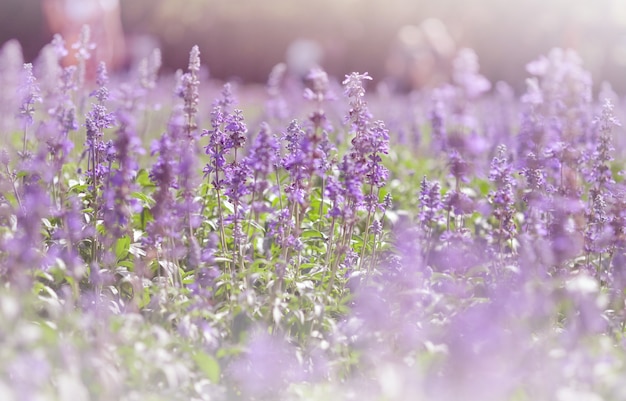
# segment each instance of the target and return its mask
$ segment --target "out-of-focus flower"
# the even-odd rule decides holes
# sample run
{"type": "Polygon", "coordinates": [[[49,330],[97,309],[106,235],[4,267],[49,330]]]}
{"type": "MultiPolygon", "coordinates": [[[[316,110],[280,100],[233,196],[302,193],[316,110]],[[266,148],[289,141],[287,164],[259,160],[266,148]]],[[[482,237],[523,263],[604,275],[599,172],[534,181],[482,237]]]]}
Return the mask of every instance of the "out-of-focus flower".
{"type": "Polygon", "coordinates": [[[22,99],[20,109],[19,108],[20,115],[24,122],[25,127],[33,124],[33,115],[35,111],[34,107],[36,103],[40,103],[42,100],[39,87],[36,82],[36,79],[33,74],[33,65],[27,62],[24,66],[24,71],[23,82],[20,89],[22,99]]]}
{"type": "Polygon", "coordinates": [[[461,87],[468,99],[474,99],[488,91],[491,87],[491,84],[483,75],[479,74],[479,68],[478,57],[472,49],[466,48],[462,48],[458,53],[453,62],[453,80],[455,84],[461,87]]]}

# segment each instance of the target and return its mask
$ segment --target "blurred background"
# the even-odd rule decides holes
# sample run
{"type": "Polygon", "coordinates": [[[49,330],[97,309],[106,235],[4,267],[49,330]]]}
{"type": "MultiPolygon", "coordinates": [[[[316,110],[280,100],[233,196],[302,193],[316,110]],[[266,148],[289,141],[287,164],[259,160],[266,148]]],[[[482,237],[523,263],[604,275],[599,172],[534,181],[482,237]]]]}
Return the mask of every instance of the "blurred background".
{"type": "Polygon", "coordinates": [[[75,41],[81,24],[88,21],[94,28],[94,41],[99,42],[99,58],[120,69],[128,68],[136,58],[145,56],[154,46],[161,47],[165,69],[185,68],[191,45],[199,44],[203,61],[213,78],[238,79],[244,82],[265,82],[274,64],[286,61],[292,70],[298,73],[319,62],[330,74],[341,77],[352,71],[367,71],[377,79],[388,77],[400,91],[433,85],[446,78],[451,58],[460,47],[472,47],[478,55],[482,73],[492,81],[505,80],[521,91],[526,75],[524,65],[557,46],[576,49],[583,58],[585,68],[592,72],[596,89],[603,80],[609,81],[617,91],[626,92],[626,4],[620,0],[268,0],[0,0],[0,44],[15,38],[21,43],[26,61],[33,60],[41,47],[52,39],[53,32],[61,32],[69,45],[75,41]]]}

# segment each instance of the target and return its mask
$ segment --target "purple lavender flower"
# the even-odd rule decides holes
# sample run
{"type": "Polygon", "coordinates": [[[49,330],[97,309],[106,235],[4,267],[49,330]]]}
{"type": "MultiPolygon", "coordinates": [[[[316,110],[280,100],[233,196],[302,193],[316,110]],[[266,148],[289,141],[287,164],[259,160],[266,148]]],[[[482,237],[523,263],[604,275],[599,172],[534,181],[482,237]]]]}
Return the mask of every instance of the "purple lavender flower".
{"type": "Polygon", "coordinates": [[[0,241],[0,246],[3,252],[4,256],[0,262],[0,275],[13,284],[20,290],[26,290],[29,286],[32,278],[30,272],[44,267],[44,255],[42,229],[42,218],[47,217],[50,211],[50,199],[45,189],[36,182],[26,184],[20,196],[22,201],[15,212],[16,222],[16,228],[12,236],[5,236],[0,241]]]}
{"type": "Polygon", "coordinates": [[[365,183],[378,188],[385,186],[389,175],[388,169],[382,164],[382,159],[379,154],[388,154],[389,148],[389,133],[382,121],[377,121],[372,124],[370,135],[370,151],[368,157],[367,164],[365,168],[365,183]]]}
{"type": "Polygon", "coordinates": [[[81,210],[81,202],[77,197],[73,196],[68,199],[67,204],[56,213],[62,222],[61,226],[56,229],[52,234],[52,238],[55,242],[52,243],[48,251],[49,256],[62,260],[65,268],[71,277],[79,281],[86,273],[86,265],[80,255],[79,246],[82,241],[91,237],[94,235],[93,227],[85,225],[81,210]]]}
{"type": "Polygon", "coordinates": [[[211,173],[216,175],[212,182],[214,187],[219,190],[222,186],[221,179],[219,175],[226,163],[226,157],[229,153],[234,143],[232,139],[240,140],[241,130],[246,127],[240,124],[244,121],[239,121],[231,115],[231,108],[235,101],[232,94],[230,84],[226,83],[222,90],[221,97],[214,102],[211,113],[211,124],[212,128],[209,130],[203,130],[202,136],[208,136],[209,142],[205,147],[205,152],[209,157],[210,161],[206,165],[203,171],[207,178],[211,173]],[[231,124],[229,127],[236,130],[236,134],[228,135],[226,128],[226,124],[231,124]],[[232,135],[237,138],[231,138],[232,135]]]}
{"type": "MultiPolygon", "coordinates": [[[[139,82],[141,87],[146,91],[154,89],[156,85],[159,70],[162,64],[162,58],[160,49],[155,48],[150,55],[150,57],[142,59],[138,67],[138,71],[140,76],[139,82]]],[[[194,57],[194,70],[196,61],[194,57]]]]}
{"type": "MultiPolygon", "coordinates": [[[[305,89],[304,96],[307,100],[311,100],[319,104],[333,96],[329,91],[329,81],[328,76],[325,71],[318,67],[315,67],[306,75],[305,80],[310,86],[305,89]]],[[[362,77],[365,79],[365,73],[362,77]]]]}
{"type": "MultiPolygon", "coordinates": [[[[22,101],[19,111],[21,117],[24,122],[24,131],[29,126],[33,124],[33,116],[35,111],[34,107],[36,103],[40,103],[42,100],[39,87],[36,82],[36,79],[33,74],[33,68],[32,64],[28,63],[24,65],[24,75],[23,82],[20,89],[22,101]]],[[[26,141],[26,137],[24,137],[24,144],[26,141]]]]}
{"type": "Polygon", "coordinates": [[[224,124],[224,128],[227,135],[227,140],[226,145],[228,149],[233,149],[235,153],[239,149],[243,148],[246,142],[247,135],[247,127],[245,123],[242,111],[237,109],[232,113],[225,116],[224,124]]]}
{"type": "MultiPolygon", "coordinates": [[[[166,244],[163,248],[166,257],[176,260],[184,255],[183,238],[181,234],[186,228],[184,222],[185,214],[177,203],[174,190],[178,187],[177,177],[180,154],[180,142],[172,139],[177,135],[167,131],[152,146],[152,155],[158,153],[158,158],[151,168],[149,175],[151,180],[156,186],[156,190],[153,195],[154,203],[150,210],[154,220],[148,223],[146,227],[147,237],[143,240],[149,247],[149,253],[155,258],[157,250],[161,249],[162,244],[166,244]]],[[[171,131],[177,127],[170,127],[171,131]]]]}
{"type": "Polygon", "coordinates": [[[54,49],[57,56],[59,60],[61,60],[66,56],[68,55],[68,51],[65,46],[65,41],[61,35],[57,33],[53,35],[53,39],[51,42],[51,44],[54,49]]]}
{"type": "Polygon", "coordinates": [[[321,128],[328,130],[332,128],[328,123],[322,105],[324,101],[335,99],[330,89],[328,76],[325,71],[318,67],[314,67],[304,79],[308,86],[304,92],[305,99],[315,102],[316,108],[309,116],[309,120],[313,123],[314,129],[321,128]]]}
{"type": "Polygon", "coordinates": [[[443,217],[441,213],[443,210],[443,203],[441,198],[440,185],[438,182],[431,182],[427,180],[426,176],[424,176],[420,184],[419,203],[420,210],[418,214],[418,220],[423,227],[434,227],[443,222],[443,217]]]}
{"type": "Polygon", "coordinates": [[[241,223],[245,216],[245,203],[243,198],[250,193],[249,180],[251,176],[251,171],[246,164],[238,162],[233,162],[232,164],[228,164],[224,170],[224,193],[234,206],[233,214],[224,221],[228,224],[232,223],[239,232],[233,233],[237,243],[242,244],[244,240],[241,230],[241,223]]]}
{"type": "Polygon", "coordinates": [[[448,141],[446,127],[446,104],[450,101],[451,97],[450,88],[446,87],[433,91],[432,98],[432,107],[429,113],[429,117],[431,129],[431,143],[435,151],[445,151],[448,146],[448,141]]]}
{"type": "Polygon", "coordinates": [[[245,160],[245,162],[251,170],[260,175],[265,177],[270,174],[276,162],[278,148],[278,144],[275,137],[271,133],[271,129],[267,123],[262,123],[258,134],[245,160]]]}
{"type": "Polygon", "coordinates": [[[456,189],[458,190],[461,182],[469,182],[468,174],[469,172],[469,164],[461,154],[455,149],[451,149],[448,153],[448,165],[450,170],[450,174],[455,180],[456,185],[456,189]]]}
{"type": "Polygon", "coordinates": [[[103,220],[108,234],[114,238],[129,234],[129,225],[132,214],[136,209],[137,203],[132,194],[136,186],[134,182],[138,169],[137,155],[143,154],[140,141],[136,134],[133,119],[123,112],[119,112],[116,119],[121,123],[113,145],[119,166],[111,174],[103,192],[104,205],[103,220]]]}
{"type": "Polygon", "coordinates": [[[77,84],[79,88],[83,88],[84,86],[87,65],[87,61],[91,58],[91,52],[96,48],[95,44],[91,42],[91,28],[87,25],[83,25],[80,32],[78,40],[76,43],[72,44],[72,47],[75,51],[75,56],[78,61],[78,68],[77,66],[78,75],[77,84]]]}
{"type": "Polygon", "coordinates": [[[614,114],[614,107],[611,102],[607,98],[603,106],[601,115],[595,119],[595,123],[599,132],[597,146],[593,155],[591,173],[589,178],[591,182],[595,183],[594,191],[599,191],[608,185],[614,183],[610,167],[608,163],[613,160],[612,154],[614,150],[612,143],[612,131],[614,127],[620,127],[621,125],[614,114]]]}
{"type": "Polygon", "coordinates": [[[325,196],[330,200],[332,205],[328,212],[328,217],[333,218],[337,218],[341,216],[341,206],[344,202],[344,189],[340,181],[333,176],[329,176],[327,179],[325,189],[325,196]]]}
{"type": "Polygon", "coordinates": [[[268,120],[272,120],[283,121],[288,117],[289,111],[286,99],[285,98],[282,93],[281,87],[287,71],[287,66],[283,63],[279,63],[273,67],[269,75],[267,85],[267,92],[269,96],[265,106],[265,110],[268,120]]]}
{"type": "Polygon", "coordinates": [[[374,187],[380,187],[384,186],[388,173],[386,168],[382,165],[380,155],[388,153],[389,134],[382,121],[371,122],[371,115],[364,99],[365,93],[362,80],[371,79],[370,75],[353,73],[344,80],[345,92],[350,98],[350,110],[347,118],[352,122],[352,127],[355,133],[349,155],[350,161],[344,161],[341,168],[344,175],[350,181],[355,181],[352,186],[347,185],[349,195],[356,196],[359,200],[356,205],[360,203],[361,196],[356,194],[356,180],[360,180],[374,187]]]}
{"type": "Polygon", "coordinates": [[[290,234],[295,227],[295,225],[289,208],[284,208],[274,212],[267,222],[268,226],[267,232],[267,236],[274,238],[274,240],[280,247],[284,249],[289,247],[293,244],[294,240],[293,236],[290,234]]]}
{"type": "Polygon", "coordinates": [[[507,241],[511,240],[515,233],[516,229],[514,217],[515,211],[515,197],[513,189],[515,185],[512,175],[512,167],[508,160],[506,146],[501,145],[497,148],[496,155],[492,161],[488,179],[496,185],[496,190],[490,192],[489,196],[493,207],[493,215],[500,226],[497,233],[498,243],[502,240],[507,241]]]}
{"type": "Polygon", "coordinates": [[[607,240],[612,234],[616,235],[621,229],[615,233],[611,233],[615,227],[610,220],[618,216],[607,214],[608,205],[605,198],[611,198],[612,188],[615,184],[609,164],[613,159],[612,154],[615,150],[612,144],[612,129],[621,125],[614,114],[614,108],[611,102],[606,98],[600,115],[594,121],[598,131],[596,148],[591,156],[591,167],[587,178],[593,185],[589,192],[589,201],[586,212],[587,222],[585,229],[585,249],[588,253],[593,252],[603,253],[609,250],[609,245],[616,242],[607,240]]]}
{"type": "Polygon", "coordinates": [[[275,136],[271,134],[270,126],[266,123],[262,123],[260,130],[244,162],[248,169],[253,172],[253,180],[250,186],[250,190],[253,195],[251,208],[258,213],[266,210],[263,200],[264,191],[268,189],[271,185],[268,177],[274,169],[278,159],[279,144],[275,136]]]}
{"type": "Polygon", "coordinates": [[[200,54],[198,46],[193,46],[190,54],[188,70],[190,71],[181,76],[179,85],[176,90],[176,94],[184,100],[183,112],[185,120],[184,130],[187,134],[189,138],[193,138],[194,133],[197,129],[196,115],[198,111],[199,97],[199,86],[200,54]]]}
{"type": "Polygon", "coordinates": [[[102,183],[102,179],[109,173],[109,152],[110,144],[103,141],[104,129],[111,128],[115,123],[114,113],[109,113],[104,105],[94,104],[91,111],[88,113],[85,124],[86,128],[86,138],[85,146],[88,152],[88,177],[91,181],[91,185],[96,188],[102,183]]]}
{"type": "Polygon", "coordinates": [[[367,126],[372,117],[370,112],[364,99],[365,96],[364,81],[373,79],[367,73],[361,74],[355,72],[347,76],[343,82],[345,96],[346,95],[350,100],[350,109],[347,116],[347,120],[351,122],[353,131],[356,133],[357,137],[367,131],[367,126]]]}
{"type": "Polygon", "coordinates": [[[491,88],[491,83],[483,76],[479,74],[479,69],[478,58],[476,54],[472,49],[464,48],[459,51],[453,63],[453,80],[464,92],[468,99],[474,99],[486,92],[491,88]]]}

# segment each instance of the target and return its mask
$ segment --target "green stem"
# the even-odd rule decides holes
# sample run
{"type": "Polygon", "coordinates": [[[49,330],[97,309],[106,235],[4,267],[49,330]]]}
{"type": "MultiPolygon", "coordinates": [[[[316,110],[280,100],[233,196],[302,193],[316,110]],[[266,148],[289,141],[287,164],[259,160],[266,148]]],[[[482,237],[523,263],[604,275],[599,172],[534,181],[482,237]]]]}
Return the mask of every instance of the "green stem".
{"type": "MultiPolygon", "coordinates": [[[[363,262],[365,255],[369,233],[369,230],[371,222],[372,212],[371,207],[368,211],[363,241],[360,258],[359,259],[358,270],[362,270],[363,262]]],[[[369,194],[370,200],[373,193],[373,185],[370,186],[370,192],[369,194]]],[[[369,274],[369,268],[368,270],[368,276],[369,274]]]]}

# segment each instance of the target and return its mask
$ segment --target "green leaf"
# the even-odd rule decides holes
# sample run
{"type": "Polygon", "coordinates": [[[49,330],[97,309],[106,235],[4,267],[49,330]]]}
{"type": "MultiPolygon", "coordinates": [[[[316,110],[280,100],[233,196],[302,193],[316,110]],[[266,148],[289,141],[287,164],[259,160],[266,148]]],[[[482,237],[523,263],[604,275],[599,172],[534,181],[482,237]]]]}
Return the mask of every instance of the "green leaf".
{"type": "Polygon", "coordinates": [[[150,179],[148,171],[146,169],[142,169],[138,172],[137,176],[136,181],[141,187],[146,188],[151,188],[155,187],[154,183],[150,179]]]}
{"type": "Polygon", "coordinates": [[[202,352],[199,352],[193,355],[194,360],[198,366],[207,377],[214,383],[219,383],[220,375],[220,367],[218,361],[213,357],[209,355],[202,352]]]}
{"type": "Polygon", "coordinates": [[[126,259],[129,253],[130,246],[131,242],[130,238],[127,236],[123,236],[117,240],[115,248],[115,252],[117,260],[120,261],[126,259]]]}
{"type": "Polygon", "coordinates": [[[143,206],[146,207],[151,205],[155,203],[153,199],[149,195],[143,194],[145,193],[134,191],[131,196],[135,199],[140,200],[143,206]]]}

